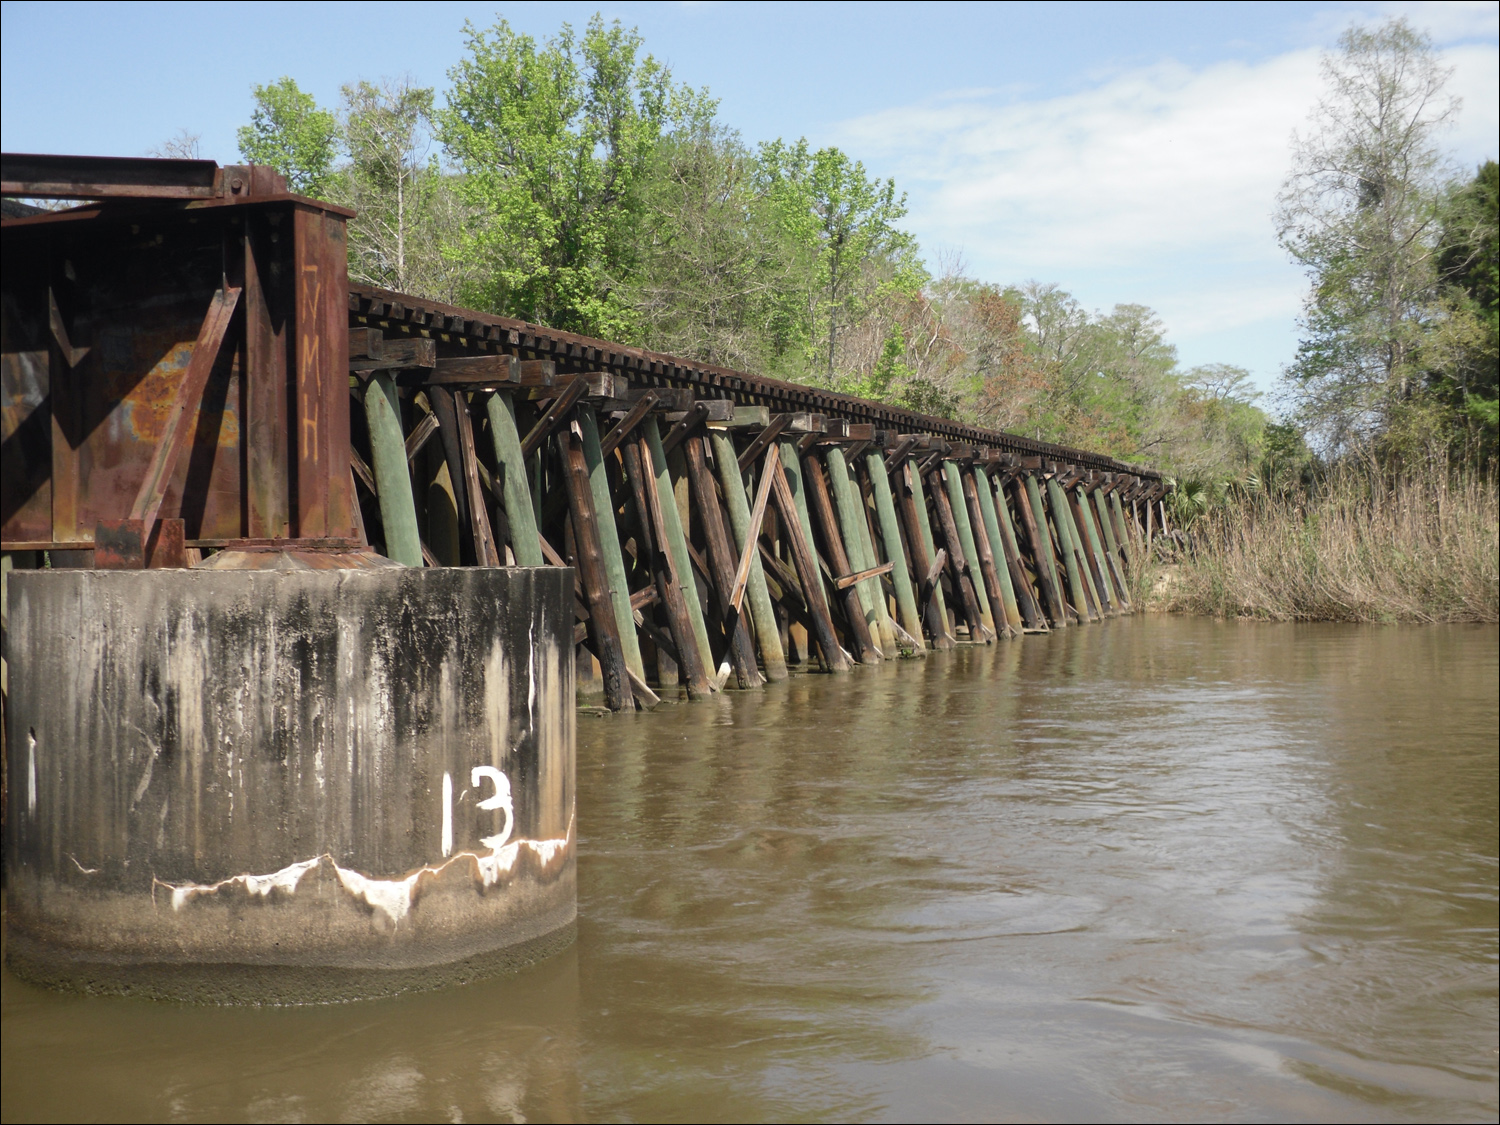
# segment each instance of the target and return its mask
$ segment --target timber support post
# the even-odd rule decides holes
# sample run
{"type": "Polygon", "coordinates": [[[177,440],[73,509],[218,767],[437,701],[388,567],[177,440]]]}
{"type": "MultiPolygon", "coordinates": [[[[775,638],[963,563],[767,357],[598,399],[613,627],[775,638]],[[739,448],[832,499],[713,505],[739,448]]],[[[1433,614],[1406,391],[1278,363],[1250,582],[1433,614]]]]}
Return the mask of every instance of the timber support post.
{"type": "Polygon", "coordinates": [[[866,462],[876,506],[881,538],[885,555],[893,564],[891,579],[902,627],[919,645],[918,652],[924,654],[926,650],[922,643],[923,629],[897,517],[884,457],[877,450],[866,453],[866,462]]]}
{"type": "MultiPolygon", "coordinates": [[[[1027,630],[1040,632],[1047,630],[1047,623],[1037,599],[1036,590],[1026,574],[1024,563],[1005,491],[1003,473],[990,480],[999,521],[1006,557],[1018,603],[1027,630]]],[[[1041,566],[1038,562],[1037,569],[1040,583],[1041,566]]]]}
{"type": "Polygon", "coordinates": [[[1081,621],[1090,621],[1096,618],[1090,607],[1090,601],[1080,570],[1080,557],[1070,532],[1070,521],[1067,511],[1067,502],[1054,478],[1049,477],[1046,481],[1046,488],[1053,528],[1057,536],[1059,552],[1062,556],[1074,608],[1081,621]]]}
{"type": "Polygon", "coordinates": [[[760,527],[751,527],[751,515],[744,478],[731,438],[721,430],[711,431],[716,465],[728,509],[736,546],[742,557],[748,550],[750,561],[745,593],[760,650],[765,677],[770,683],[786,680],[789,674],[778,626],[757,546],[761,532],[760,527]]]}
{"type": "Polygon", "coordinates": [[[968,506],[964,493],[960,468],[957,462],[945,458],[940,463],[945,495],[940,499],[947,499],[949,512],[955,524],[967,572],[970,577],[983,626],[994,638],[1000,636],[988,595],[975,535],[969,519],[968,506]]]}
{"type": "Polygon", "coordinates": [[[905,487],[901,489],[902,512],[907,521],[908,541],[911,545],[917,574],[913,575],[914,582],[922,583],[924,596],[920,603],[935,649],[945,652],[956,645],[939,578],[942,568],[936,565],[937,550],[930,524],[920,470],[915,463],[908,461],[904,468],[905,487]]]}
{"type": "Polygon", "coordinates": [[[402,428],[400,402],[394,382],[388,371],[374,371],[365,389],[364,404],[369,431],[374,475],[387,556],[409,567],[420,567],[424,565],[409,467],[402,428]]]}

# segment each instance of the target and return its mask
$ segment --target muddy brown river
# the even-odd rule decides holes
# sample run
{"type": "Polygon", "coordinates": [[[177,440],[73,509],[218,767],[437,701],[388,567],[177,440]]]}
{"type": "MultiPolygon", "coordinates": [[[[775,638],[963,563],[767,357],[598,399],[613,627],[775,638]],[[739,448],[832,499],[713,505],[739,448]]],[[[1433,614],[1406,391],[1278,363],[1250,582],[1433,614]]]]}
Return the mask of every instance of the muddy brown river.
{"type": "Polygon", "coordinates": [[[630,717],[582,718],[579,725],[580,927],[573,951],[513,978],[396,1000],[299,1009],[208,1009],[52,994],[3,977],[3,1120],[357,1121],[362,1120],[1495,1120],[1497,1109],[1497,734],[1500,718],[1500,635],[1496,629],[1257,625],[1148,616],[832,677],[806,675],[766,691],[630,717]]]}

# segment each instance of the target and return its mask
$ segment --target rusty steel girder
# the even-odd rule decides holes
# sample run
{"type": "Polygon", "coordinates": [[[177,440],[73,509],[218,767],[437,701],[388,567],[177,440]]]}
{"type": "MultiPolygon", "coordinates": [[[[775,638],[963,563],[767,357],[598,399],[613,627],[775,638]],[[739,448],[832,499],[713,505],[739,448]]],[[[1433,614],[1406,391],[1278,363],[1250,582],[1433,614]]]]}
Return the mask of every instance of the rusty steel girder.
{"type": "Polygon", "coordinates": [[[0,225],[4,267],[0,413],[3,418],[3,476],[0,480],[0,545],[6,550],[94,550],[100,566],[181,565],[185,548],[229,546],[240,540],[349,542],[358,538],[349,455],[346,232],[349,211],[287,192],[283,179],[268,167],[219,167],[210,161],[4,155],[0,160],[1,195],[94,200],[67,210],[16,215],[12,204],[0,225]]]}

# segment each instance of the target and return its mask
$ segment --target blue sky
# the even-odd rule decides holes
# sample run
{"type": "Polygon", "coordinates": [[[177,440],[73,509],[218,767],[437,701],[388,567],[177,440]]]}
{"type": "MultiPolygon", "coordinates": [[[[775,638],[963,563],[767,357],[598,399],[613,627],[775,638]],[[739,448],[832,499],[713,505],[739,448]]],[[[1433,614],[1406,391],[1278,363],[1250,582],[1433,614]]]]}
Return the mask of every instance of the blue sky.
{"type": "Polygon", "coordinates": [[[1500,5],[1493,3],[1037,4],[271,4],[6,4],[0,5],[0,132],[5,150],[140,155],[182,129],[201,135],[204,154],[226,163],[237,159],[233,131],[250,116],[250,86],[288,74],[330,107],[345,81],[403,75],[441,90],[461,51],[464,20],[486,27],[502,16],[520,29],[545,38],[565,20],[581,26],[594,11],[640,29],[650,50],[688,84],[708,87],[721,101],[720,117],[752,142],[781,136],[841,145],[876,174],[893,176],[909,197],[909,222],[931,263],[959,254],[971,275],[995,282],[1055,281],[1095,309],[1132,301],[1157,308],[1184,363],[1229,362],[1249,368],[1265,388],[1294,353],[1303,278],[1276,247],[1268,213],[1287,165],[1289,134],[1304,121],[1318,94],[1317,58],[1349,24],[1400,13],[1430,32],[1454,71],[1451,87],[1465,107],[1447,142],[1461,167],[1495,156],[1500,125],[1500,5]]]}

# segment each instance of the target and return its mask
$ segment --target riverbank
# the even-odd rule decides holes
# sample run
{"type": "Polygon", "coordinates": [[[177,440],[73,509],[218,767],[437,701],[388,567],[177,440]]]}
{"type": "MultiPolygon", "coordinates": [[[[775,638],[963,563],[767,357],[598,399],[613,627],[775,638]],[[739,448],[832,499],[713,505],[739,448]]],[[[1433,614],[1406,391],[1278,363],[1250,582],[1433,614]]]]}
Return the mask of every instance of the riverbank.
{"type": "Polygon", "coordinates": [[[1265,620],[1410,623],[1493,623],[1500,619],[1500,503],[1494,479],[1433,473],[1375,485],[1356,473],[1338,473],[1309,492],[1282,496],[1250,495],[1202,517],[1191,528],[1186,544],[1156,556],[1140,569],[1133,582],[1147,608],[1217,617],[1245,617],[1265,620]]]}

